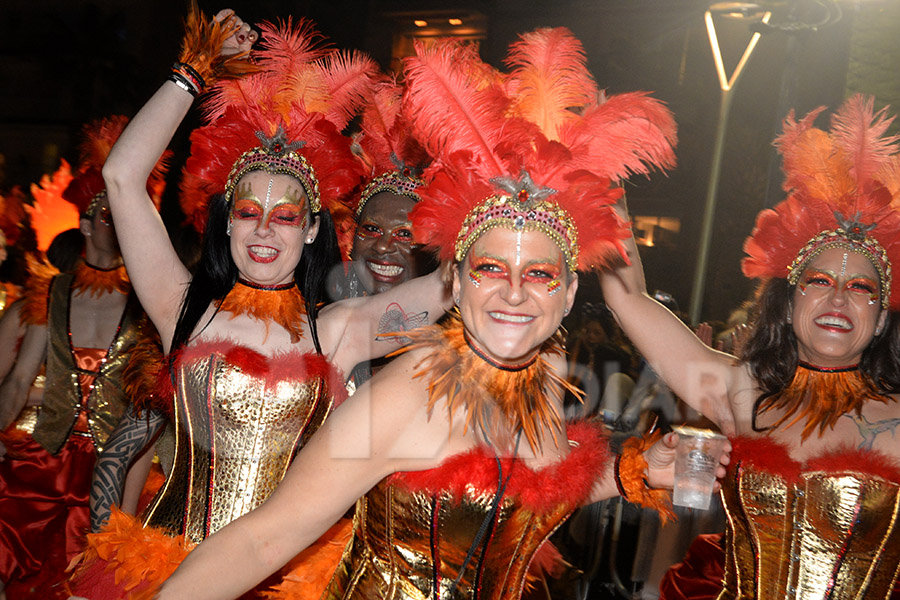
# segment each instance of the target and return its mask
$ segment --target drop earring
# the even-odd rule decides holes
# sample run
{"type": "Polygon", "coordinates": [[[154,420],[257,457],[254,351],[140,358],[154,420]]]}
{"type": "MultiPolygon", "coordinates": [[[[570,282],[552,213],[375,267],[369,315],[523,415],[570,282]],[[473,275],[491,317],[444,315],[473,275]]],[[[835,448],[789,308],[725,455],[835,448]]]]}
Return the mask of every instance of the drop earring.
{"type": "Polygon", "coordinates": [[[233,217],[229,217],[226,228],[226,235],[230,237],[232,233],[233,225],[233,217]]]}

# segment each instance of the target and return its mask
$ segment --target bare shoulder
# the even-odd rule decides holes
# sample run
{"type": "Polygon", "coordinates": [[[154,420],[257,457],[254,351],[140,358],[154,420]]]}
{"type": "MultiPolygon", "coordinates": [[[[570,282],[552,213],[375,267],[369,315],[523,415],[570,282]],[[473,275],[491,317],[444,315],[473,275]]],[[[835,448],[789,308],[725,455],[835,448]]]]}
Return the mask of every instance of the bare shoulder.
{"type": "Polygon", "coordinates": [[[739,432],[750,431],[751,427],[753,409],[761,392],[748,364],[744,363],[737,363],[728,373],[730,377],[728,384],[728,399],[733,411],[739,432]]]}

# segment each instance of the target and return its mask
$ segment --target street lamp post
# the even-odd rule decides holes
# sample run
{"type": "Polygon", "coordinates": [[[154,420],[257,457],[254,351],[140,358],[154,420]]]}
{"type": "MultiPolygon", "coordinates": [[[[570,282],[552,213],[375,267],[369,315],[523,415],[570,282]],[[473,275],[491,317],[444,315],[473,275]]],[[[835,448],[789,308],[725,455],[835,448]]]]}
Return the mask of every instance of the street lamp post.
{"type": "Polygon", "coordinates": [[[705,12],[705,19],[721,92],[717,125],[710,173],[701,226],[700,241],[694,275],[689,308],[689,317],[694,325],[699,323],[703,300],[709,251],[724,144],[726,128],[734,89],[760,38],[759,31],[753,34],[741,58],[730,77],[726,75],[719,44],[713,19],[714,15],[751,20],[760,19],[762,23],[767,24],[772,13],[764,10],[757,4],[742,2],[721,2],[713,5],[705,12]]]}

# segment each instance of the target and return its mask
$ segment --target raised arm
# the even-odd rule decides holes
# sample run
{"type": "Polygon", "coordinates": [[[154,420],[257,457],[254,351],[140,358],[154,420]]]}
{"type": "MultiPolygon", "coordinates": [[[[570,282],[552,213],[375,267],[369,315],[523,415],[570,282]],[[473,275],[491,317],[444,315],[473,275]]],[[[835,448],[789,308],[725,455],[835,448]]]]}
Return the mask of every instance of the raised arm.
{"type": "MultiPolygon", "coordinates": [[[[194,97],[184,87],[167,80],[133,118],[112,149],[103,169],[103,173],[120,247],[131,280],[142,305],[160,333],[165,348],[169,348],[186,285],[191,281],[189,272],[179,259],[168,237],[165,227],[150,198],[146,188],[148,177],[193,103],[194,97]]],[[[239,31],[250,30],[228,9],[219,13],[215,18],[230,35],[222,45],[221,52],[231,54],[247,51],[256,37],[255,32],[243,33],[241,43],[237,41],[239,31]]]]}
{"type": "MultiPolygon", "coordinates": [[[[642,266],[636,245],[632,236],[625,242],[631,265],[623,264],[612,270],[601,273],[600,278],[604,299],[623,330],[655,371],[677,395],[714,422],[728,435],[735,432],[731,401],[740,389],[747,386],[747,376],[741,367],[735,366],[734,357],[716,351],[703,344],[681,320],[647,294],[642,266]]],[[[620,214],[628,219],[623,205],[620,214]]]]}
{"type": "Polygon", "coordinates": [[[384,338],[382,334],[400,331],[405,331],[436,322],[452,305],[448,287],[443,283],[440,268],[430,274],[416,278],[377,295],[343,300],[328,306],[319,315],[319,335],[323,342],[323,349],[345,373],[349,373],[356,364],[383,356],[399,348],[402,343],[395,338],[384,338]]]}
{"type": "Polygon", "coordinates": [[[135,458],[147,447],[166,422],[165,417],[160,413],[150,410],[140,417],[135,416],[129,409],[123,416],[108,440],[95,465],[89,499],[92,532],[98,532],[108,520],[112,505],[121,506],[126,475],[135,458]]]}
{"type": "Polygon", "coordinates": [[[146,188],[148,177],[191,105],[194,97],[168,80],[130,122],[112,149],[103,169],[103,173],[119,244],[130,278],[143,307],[168,345],[173,332],[185,287],[190,279],[189,273],[176,254],[160,216],[156,210],[146,188]]]}

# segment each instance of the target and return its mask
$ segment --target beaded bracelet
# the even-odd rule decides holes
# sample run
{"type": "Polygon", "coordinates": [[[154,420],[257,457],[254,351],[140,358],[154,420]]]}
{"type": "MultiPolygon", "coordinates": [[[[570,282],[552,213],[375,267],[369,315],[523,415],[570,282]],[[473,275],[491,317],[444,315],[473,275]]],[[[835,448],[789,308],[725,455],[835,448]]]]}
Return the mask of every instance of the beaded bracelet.
{"type": "Polygon", "coordinates": [[[662,437],[662,433],[658,430],[640,437],[632,437],[625,441],[622,451],[616,459],[614,466],[614,476],[617,489],[624,499],[634,504],[655,510],[659,513],[662,523],[672,520],[676,520],[676,516],[670,507],[669,492],[663,489],[656,489],[649,486],[646,479],[648,465],[643,452],[662,437]]]}
{"type": "Polygon", "coordinates": [[[168,79],[195,97],[202,93],[205,87],[205,81],[196,70],[187,63],[180,62],[176,62],[172,65],[172,69],[168,79]]]}

